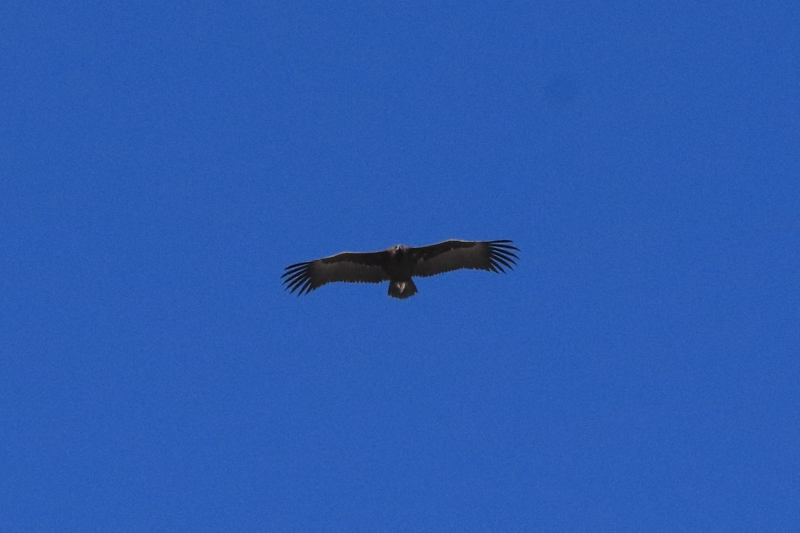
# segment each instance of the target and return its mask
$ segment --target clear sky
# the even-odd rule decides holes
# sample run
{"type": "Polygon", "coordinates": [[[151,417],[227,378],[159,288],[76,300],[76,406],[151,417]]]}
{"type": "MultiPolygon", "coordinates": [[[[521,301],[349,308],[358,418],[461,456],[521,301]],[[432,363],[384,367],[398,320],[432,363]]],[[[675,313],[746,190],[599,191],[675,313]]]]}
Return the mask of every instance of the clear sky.
{"type": "Polygon", "coordinates": [[[0,10],[0,531],[800,531],[800,12],[798,2],[599,2],[287,3],[15,2],[0,10]],[[388,298],[386,285],[327,285],[302,298],[286,293],[278,282],[283,266],[347,250],[373,251],[398,243],[418,246],[446,239],[513,239],[521,249],[519,268],[505,275],[468,270],[416,281],[420,293],[405,301],[388,298]]]}

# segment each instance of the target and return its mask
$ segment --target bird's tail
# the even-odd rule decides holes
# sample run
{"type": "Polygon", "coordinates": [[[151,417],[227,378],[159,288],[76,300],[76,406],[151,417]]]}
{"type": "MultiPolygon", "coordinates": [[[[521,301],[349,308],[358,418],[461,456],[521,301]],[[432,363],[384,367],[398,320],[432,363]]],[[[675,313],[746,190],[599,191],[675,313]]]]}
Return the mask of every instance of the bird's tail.
{"type": "Polygon", "coordinates": [[[406,280],[390,280],[388,295],[393,297],[402,299],[407,298],[417,293],[417,289],[414,283],[411,279],[406,280]]]}

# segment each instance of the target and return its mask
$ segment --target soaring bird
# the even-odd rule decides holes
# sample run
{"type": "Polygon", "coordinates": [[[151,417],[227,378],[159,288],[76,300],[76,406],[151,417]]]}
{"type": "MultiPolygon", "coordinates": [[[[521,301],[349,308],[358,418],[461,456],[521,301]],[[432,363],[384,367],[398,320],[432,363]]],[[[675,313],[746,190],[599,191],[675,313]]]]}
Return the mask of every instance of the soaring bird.
{"type": "Polygon", "coordinates": [[[411,247],[399,244],[379,252],[344,252],[316,260],[298,263],[286,267],[281,279],[288,291],[305,294],[329,282],[378,282],[389,281],[388,296],[405,299],[418,292],[412,276],[430,276],[462,268],[501,272],[513,268],[518,258],[515,252],[520,250],[508,240],[480,241],[449,240],[422,247],[411,247]]]}

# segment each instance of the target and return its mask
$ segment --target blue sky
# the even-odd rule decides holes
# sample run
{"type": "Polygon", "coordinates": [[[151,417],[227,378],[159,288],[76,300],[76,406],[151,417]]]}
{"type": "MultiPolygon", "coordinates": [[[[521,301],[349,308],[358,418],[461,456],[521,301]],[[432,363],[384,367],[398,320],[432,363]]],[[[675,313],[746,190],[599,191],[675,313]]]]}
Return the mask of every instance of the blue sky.
{"type": "Polygon", "coordinates": [[[795,2],[677,3],[374,3],[88,3],[18,3],[0,8],[0,162],[0,352],[0,528],[4,531],[786,531],[800,528],[800,290],[800,156],[800,10],[795,2]],[[396,243],[422,245],[446,239],[513,239],[522,251],[518,268],[505,275],[468,271],[417,280],[419,294],[405,301],[390,299],[384,285],[328,285],[300,299],[283,291],[278,280],[284,265],[348,250],[378,250],[396,243]]]}

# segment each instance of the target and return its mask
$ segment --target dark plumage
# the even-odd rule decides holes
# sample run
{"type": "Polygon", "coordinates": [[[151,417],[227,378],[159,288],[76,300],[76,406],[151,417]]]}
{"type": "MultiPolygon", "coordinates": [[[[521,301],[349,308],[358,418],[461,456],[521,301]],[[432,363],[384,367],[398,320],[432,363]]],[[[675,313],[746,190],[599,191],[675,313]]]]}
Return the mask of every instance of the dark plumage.
{"type": "Polygon", "coordinates": [[[514,252],[520,250],[510,240],[478,241],[449,240],[423,247],[411,247],[396,245],[384,251],[364,253],[344,252],[325,258],[294,264],[286,267],[282,282],[290,292],[306,293],[329,282],[374,282],[389,281],[389,295],[398,298],[407,298],[418,292],[411,276],[431,276],[453,270],[464,268],[501,272],[513,268],[518,257],[514,252]]]}

